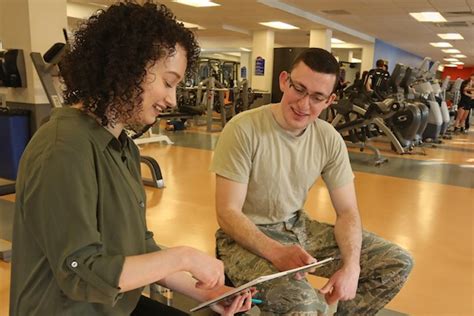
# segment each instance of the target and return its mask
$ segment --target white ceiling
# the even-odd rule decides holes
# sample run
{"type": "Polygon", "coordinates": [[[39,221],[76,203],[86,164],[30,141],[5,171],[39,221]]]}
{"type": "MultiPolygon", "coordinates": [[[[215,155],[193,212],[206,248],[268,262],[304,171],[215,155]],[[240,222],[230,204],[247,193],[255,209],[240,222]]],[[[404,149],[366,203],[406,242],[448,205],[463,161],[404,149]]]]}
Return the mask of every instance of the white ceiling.
{"type": "MultiPolygon", "coordinates": [[[[165,4],[172,10],[179,20],[200,25],[204,30],[195,30],[203,48],[219,51],[236,51],[241,47],[252,48],[252,31],[269,29],[257,23],[277,20],[298,26],[300,30],[284,31],[275,30],[275,46],[308,46],[310,30],[330,27],[333,31],[333,37],[343,40],[358,47],[369,42],[375,38],[422,57],[428,56],[443,63],[443,58],[451,57],[428,43],[446,41],[438,37],[436,33],[460,33],[465,39],[460,41],[447,41],[468,58],[459,59],[467,66],[474,66],[474,0],[283,0],[279,1],[269,0],[213,0],[222,6],[207,8],[197,8],[174,3],[169,0],[162,0],[161,3],[165,4]],[[421,23],[412,18],[408,12],[439,11],[449,22],[439,27],[433,23],[421,23]],[[455,23],[460,26],[448,26],[455,23]]],[[[104,0],[69,0],[68,3],[86,5],[92,8],[101,8],[97,4],[109,4],[116,1],[104,0]]],[[[75,23],[78,19],[70,18],[70,23],[75,23]]]]}

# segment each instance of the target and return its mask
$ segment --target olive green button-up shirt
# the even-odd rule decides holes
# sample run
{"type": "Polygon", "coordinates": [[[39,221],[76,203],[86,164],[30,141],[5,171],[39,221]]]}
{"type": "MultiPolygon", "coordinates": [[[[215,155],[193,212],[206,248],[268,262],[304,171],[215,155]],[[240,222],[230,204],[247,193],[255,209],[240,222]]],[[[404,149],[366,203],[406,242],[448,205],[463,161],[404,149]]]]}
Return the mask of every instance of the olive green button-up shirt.
{"type": "Polygon", "coordinates": [[[54,111],[50,121],[40,128],[29,143],[22,157],[16,184],[16,208],[14,221],[12,267],[10,299],[10,315],[129,315],[136,305],[142,289],[119,294],[118,284],[125,257],[159,250],[152,233],[148,231],[145,218],[146,196],[141,182],[139,152],[135,144],[123,133],[118,139],[85,113],[73,108],[61,108],[54,111]]]}

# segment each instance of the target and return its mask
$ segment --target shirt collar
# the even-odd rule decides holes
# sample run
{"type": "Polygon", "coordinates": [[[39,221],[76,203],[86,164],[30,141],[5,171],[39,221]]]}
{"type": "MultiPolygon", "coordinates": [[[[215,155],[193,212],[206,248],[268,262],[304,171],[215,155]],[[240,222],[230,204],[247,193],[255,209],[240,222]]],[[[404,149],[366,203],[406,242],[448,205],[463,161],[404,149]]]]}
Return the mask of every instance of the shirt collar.
{"type": "Polygon", "coordinates": [[[109,131],[102,126],[93,118],[84,112],[78,109],[70,107],[63,107],[54,109],[51,116],[51,119],[62,117],[77,117],[80,121],[89,126],[89,131],[91,134],[92,138],[98,145],[101,150],[105,150],[108,145],[112,142],[114,143],[114,148],[121,151],[124,146],[128,143],[128,138],[124,130],[119,137],[120,140],[116,139],[109,131]]]}

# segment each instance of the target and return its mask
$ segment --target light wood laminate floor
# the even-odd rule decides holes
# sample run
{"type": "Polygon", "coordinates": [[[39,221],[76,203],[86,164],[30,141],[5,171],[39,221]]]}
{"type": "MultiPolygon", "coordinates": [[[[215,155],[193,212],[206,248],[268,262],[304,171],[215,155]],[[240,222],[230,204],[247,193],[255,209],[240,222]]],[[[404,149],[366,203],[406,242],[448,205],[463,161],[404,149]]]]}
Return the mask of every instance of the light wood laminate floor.
{"type": "MultiPolygon", "coordinates": [[[[414,315],[474,315],[474,237],[473,233],[474,195],[474,133],[458,136],[435,149],[427,149],[427,156],[414,155],[400,156],[389,154],[390,162],[383,166],[354,167],[357,195],[364,228],[404,247],[411,252],[415,260],[414,270],[404,288],[387,307],[392,310],[414,315]]],[[[216,134],[186,132],[170,134],[176,145],[150,144],[142,146],[142,154],[154,157],[159,163],[163,172],[166,188],[162,189],[147,188],[148,206],[147,221],[158,242],[169,247],[180,245],[192,246],[214,255],[214,233],[217,227],[214,209],[214,176],[208,170],[213,153],[207,146],[215,143],[216,134]],[[196,135],[206,137],[204,146],[188,140],[196,135]]],[[[319,220],[333,223],[335,218],[326,188],[319,180],[309,194],[306,209],[311,216],[319,220]]],[[[0,262],[0,315],[6,315],[8,308],[9,264],[0,262]]],[[[358,159],[358,153],[353,153],[350,158],[358,159]]],[[[11,201],[15,196],[1,197],[11,201]]]]}

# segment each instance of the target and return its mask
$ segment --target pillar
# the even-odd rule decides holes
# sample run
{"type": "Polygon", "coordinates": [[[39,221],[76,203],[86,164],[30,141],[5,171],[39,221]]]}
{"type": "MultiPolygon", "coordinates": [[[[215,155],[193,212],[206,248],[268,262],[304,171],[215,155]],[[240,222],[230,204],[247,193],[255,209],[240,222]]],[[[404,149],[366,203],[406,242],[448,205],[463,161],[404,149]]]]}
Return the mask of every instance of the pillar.
{"type": "Polygon", "coordinates": [[[317,47],[322,48],[330,52],[331,52],[331,46],[332,30],[330,29],[324,29],[320,30],[311,30],[310,33],[310,38],[309,47],[317,47]]]}
{"type": "Polygon", "coordinates": [[[271,92],[272,86],[273,60],[274,36],[274,32],[269,30],[264,31],[258,31],[254,32],[253,37],[252,57],[250,66],[252,75],[251,85],[253,89],[262,90],[266,91],[271,92]],[[259,57],[264,59],[264,71],[263,75],[256,74],[255,70],[257,59],[259,57]]]}
{"type": "MultiPolygon", "coordinates": [[[[240,61],[240,68],[242,69],[244,66],[246,69],[246,75],[245,80],[246,78],[249,82],[250,87],[251,85],[252,68],[251,59],[251,53],[242,51],[240,54],[241,54],[240,61]]],[[[241,71],[240,69],[238,74],[239,80],[245,79],[241,76],[241,71]]]]}
{"type": "Polygon", "coordinates": [[[374,60],[374,44],[363,44],[362,47],[361,68],[361,74],[363,71],[367,71],[373,68],[374,60]]]}

